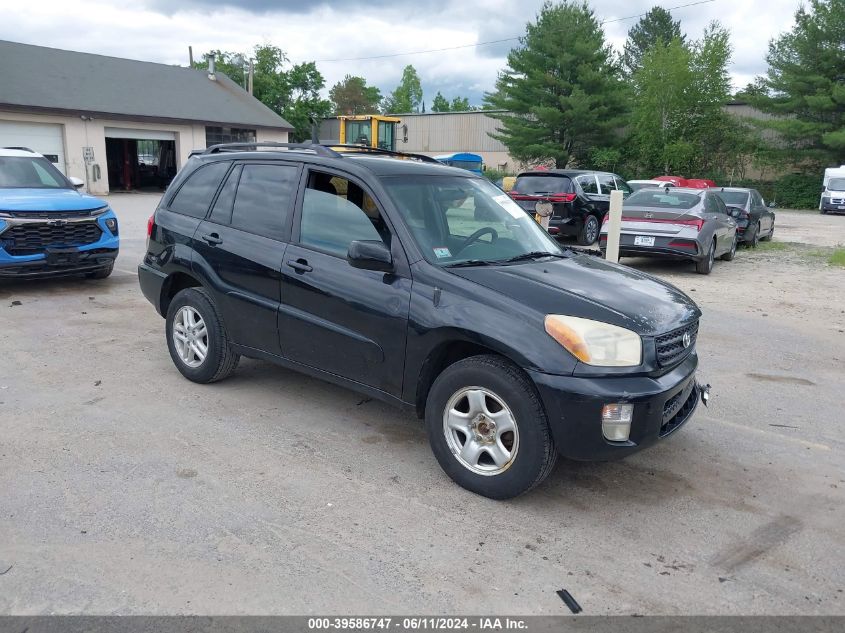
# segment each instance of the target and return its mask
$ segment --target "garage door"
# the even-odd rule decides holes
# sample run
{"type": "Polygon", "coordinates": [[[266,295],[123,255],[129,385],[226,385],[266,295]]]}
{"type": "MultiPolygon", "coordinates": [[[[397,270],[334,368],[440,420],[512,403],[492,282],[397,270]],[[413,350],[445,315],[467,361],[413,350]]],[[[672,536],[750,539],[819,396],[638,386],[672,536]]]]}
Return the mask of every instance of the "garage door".
{"type": "Polygon", "coordinates": [[[0,121],[0,147],[26,147],[46,156],[62,173],[66,173],[65,164],[65,158],[62,129],[61,124],[51,124],[29,123],[13,121],[0,121]]]}

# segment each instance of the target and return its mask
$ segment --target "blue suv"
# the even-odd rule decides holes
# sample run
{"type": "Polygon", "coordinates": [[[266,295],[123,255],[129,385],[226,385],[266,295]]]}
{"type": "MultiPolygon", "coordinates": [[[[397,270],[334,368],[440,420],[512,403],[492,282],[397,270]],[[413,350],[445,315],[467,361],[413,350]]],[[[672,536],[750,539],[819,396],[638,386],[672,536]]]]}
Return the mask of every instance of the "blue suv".
{"type": "Polygon", "coordinates": [[[103,279],[111,274],[119,247],[117,218],[106,202],[76,190],[84,184],[77,178],[68,179],[43,156],[26,148],[0,148],[0,278],[23,278],[77,274],[85,274],[88,278],[103,279]]]}

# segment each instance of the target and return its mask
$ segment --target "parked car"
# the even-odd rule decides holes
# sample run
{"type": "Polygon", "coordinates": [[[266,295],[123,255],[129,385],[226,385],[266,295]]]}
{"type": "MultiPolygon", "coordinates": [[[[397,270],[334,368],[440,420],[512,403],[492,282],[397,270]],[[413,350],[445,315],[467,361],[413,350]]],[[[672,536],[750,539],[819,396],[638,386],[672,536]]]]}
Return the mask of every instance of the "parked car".
{"type": "Polygon", "coordinates": [[[552,203],[553,211],[549,219],[549,233],[553,235],[575,236],[581,245],[592,245],[598,238],[602,219],[609,208],[610,191],[620,188],[626,196],[632,192],[625,180],[613,173],[579,170],[553,169],[528,171],[519,174],[510,195],[524,209],[533,213],[538,202],[552,203]]]}
{"type": "Polygon", "coordinates": [[[759,192],[754,189],[725,187],[715,191],[728,208],[729,215],[734,218],[737,224],[737,235],[739,241],[756,248],[760,240],[767,241],[772,239],[775,227],[775,215],[765,203],[759,192]]]}
{"type": "Polygon", "coordinates": [[[627,183],[633,192],[644,188],[661,187],[675,187],[674,183],[655,180],[628,180],[627,183]]]}
{"type": "Polygon", "coordinates": [[[213,147],[190,159],[166,192],[148,224],[147,251],[138,269],[142,292],[166,320],[165,339],[175,366],[186,378],[198,383],[211,383],[232,374],[241,355],[265,359],[414,411],[424,419],[432,449],[445,472],[463,487],[491,498],[509,498],[531,489],[549,475],[558,453],[583,461],[621,458],[664,439],[687,421],[706,392],[696,381],[699,308],[683,292],[653,277],[558,245],[533,219],[490,182],[467,171],[425,162],[426,158],[340,154],[323,147],[274,144],[270,151],[239,151],[244,145],[213,147]]]}
{"type": "Polygon", "coordinates": [[[24,278],[76,274],[83,274],[91,278],[101,279],[110,276],[119,248],[118,220],[105,201],[77,191],[84,183],[78,178],[67,178],[44,156],[26,148],[0,148],[0,277],[24,278]]]}
{"type": "MultiPolygon", "coordinates": [[[[639,190],[632,195],[624,202],[619,249],[620,256],[654,256],[693,260],[699,274],[709,274],[717,257],[730,262],[734,257],[737,244],[737,223],[729,214],[726,206],[715,190],[668,187],[639,190]]],[[[607,242],[607,221],[603,222],[600,244],[604,252],[607,242]]]]}
{"type": "Polygon", "coordinates": [[[819,209],[822,214],[838,214],[845,213],[845,164],[842,167],[825,169],[822,188],[822,192],[819,205],[819,209]]]}

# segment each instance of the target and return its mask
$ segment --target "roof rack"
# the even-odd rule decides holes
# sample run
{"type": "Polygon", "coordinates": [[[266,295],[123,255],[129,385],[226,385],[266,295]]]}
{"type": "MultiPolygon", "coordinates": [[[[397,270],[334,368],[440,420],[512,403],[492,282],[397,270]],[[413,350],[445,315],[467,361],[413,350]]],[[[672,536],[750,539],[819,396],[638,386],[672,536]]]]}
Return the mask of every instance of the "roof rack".
{"type": "Polygon", "coordinates": [[[203,155],[234,151],[239,151],[261,147],[267,147],[280,148],[288,150],[303,151],[311,151],[318,155],[328,157],[338,158],[342,156],[328,147],[322,145],[311,143],[290,143],[272,142],[268,141],[266,142],[238,142],[218,144],[209,147],[199,153],[203,155]]]}
{"type": "Polygon", "coordinates": [[[348,144],[331,144],[323,147],[332,148],[339,148],[343,150],[340,155],[353,153],[382,155],[400,157],[405,157],[431,163],[440,164],[437,160],[429,156],[415,153],[396,151],[362,145],[348,144]]]}

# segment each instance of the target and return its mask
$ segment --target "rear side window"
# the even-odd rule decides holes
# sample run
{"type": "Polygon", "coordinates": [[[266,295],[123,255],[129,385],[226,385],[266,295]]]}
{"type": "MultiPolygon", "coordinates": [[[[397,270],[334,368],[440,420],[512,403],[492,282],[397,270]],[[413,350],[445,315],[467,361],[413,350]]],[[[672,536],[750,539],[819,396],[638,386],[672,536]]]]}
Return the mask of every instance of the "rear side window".
{"type": "Polygon", "coordinates": [[[600,193],[604,195],[610,195],[611,191],[615,190],[616,186],[613,175],[607,174],[599,174],[598,178],[600,189],[600,193]]]}
{"type": "Polygon", "coordinates": [[[585,194],[599,194],[595,176],[591,175],[585,175],[583,176],[579,176],[576,180],[585,194]]]}
{"type": "Polygon", "coordinates": [[[189,175],[168,206],[171,211],[197,218],[205,217],[212,199],[231,164],[229,161],[221,161],[200,167],[189,175]]]}
{"type": "Polygon", "coordinates": [[[566,176],[551,175],[547,176],[537,175],[518,176],[512,190],[512,191],[518,193],[530,195],[557,193],[573,193],[573,188],[572,181],[566,176]]]}
{"type": "Polygon", "coordinates": [[[231,225],[235,228],[274,239],[283,239],[284,231],[289,215],[292,197],[298,183],[298,167],[290,165],[273,165],[259,164],[243,166],[233,207],[231,225]]]}

